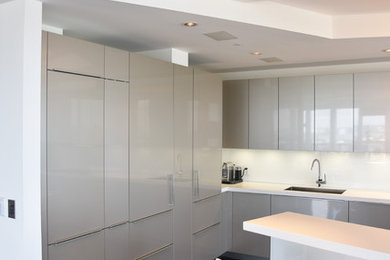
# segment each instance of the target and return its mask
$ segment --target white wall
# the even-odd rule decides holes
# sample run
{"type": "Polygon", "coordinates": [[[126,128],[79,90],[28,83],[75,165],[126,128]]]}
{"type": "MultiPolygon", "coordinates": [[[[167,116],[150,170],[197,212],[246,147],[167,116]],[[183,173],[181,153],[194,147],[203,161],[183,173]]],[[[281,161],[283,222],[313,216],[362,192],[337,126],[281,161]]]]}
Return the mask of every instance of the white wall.
{"type": "Polygon", "coordinates": [[[0,197],[16,200],[16,220],[5,217],[0,217],[0,259],[23,259],[36,260],[41,259],[41,236],[40,171],[40,72],[42,3],[34,0],[15,0],[0,4],[0,120],[1,124],[0,131],[0,197]]]}
{"type": "Polygon", "coordinates": [[[223,149],[222,158],[223,162],[231,161],[238,165],[248,167],[248,174],[244,177],[244,181],[280,183],[307,185],[315,185],[315,181],[318,173],[317,164],[312,172],[310,169],[313,158],[320,158],[321,166],[321,171],[327,175],[327,182],[326,186],[336,187],[369,189],[390,191],[390,153],[352,153],[318,152],[286,151],[260,150],[229,149],[223,149]]]}

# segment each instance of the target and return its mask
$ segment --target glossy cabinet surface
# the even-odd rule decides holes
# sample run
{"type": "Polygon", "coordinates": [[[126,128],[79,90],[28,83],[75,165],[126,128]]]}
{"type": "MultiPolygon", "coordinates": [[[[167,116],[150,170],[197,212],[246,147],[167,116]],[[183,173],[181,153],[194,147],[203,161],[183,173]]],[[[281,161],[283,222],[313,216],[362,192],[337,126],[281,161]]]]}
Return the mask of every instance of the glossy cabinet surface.
{"type": "Polygon", "coordinates": [[[105,226],[115,225],[128,220],[128,184],[128,110],[129,88],[128,83],[106,80],[105,85],[104,128],[105,158],[105,226]]]}
{"type": "Polygon", "coordinates": [[[128,244],[129,238],[129,224],[127,223],[121,225],[110,228],[105,229],[105,260],[129,260],[129,242],[128,244]]]}
{"type": "Polygon", "coordinates": [[[130,220],[132,221],[165,211],[172,208],[172,190],[174,169],[173,130],[173,65],[171,64],[132,53],[130,60],[130,76],[131,80],[130,87],[130,220]]]}
{"type": "Polygon", "coordinates": [[[214,259],[223,253],[221,250],[221,242],[220,238],[221,234],[221,224],[216,225],[211,227],[204,230],[193,235],[193,255],[192,260],[199,260],[214,259]]]}
{"type": "Polygon", "coordinates": [[[86,75],[90,75],[100,77],[104,77],[104,46],[97,44],[57,34],[49,33],[48,36],[48,69],[70,72],[86,75]]]}
{"type": "Polygon", "coordinates": [[[103,115],[104,81],[100,79],[48,71],[48,80],[47,121],[48,126],[47,137],[48,146],[47,154],[48,188],[47,192],[48,200],[48,244],[82,234],[101,229],[104,224],[104,206],[103,143],[103,115]]]}
{"type": "Polygon", "coordinates": [[[193,198],[195,201],[219,194],[221,189],[222,136],[222,81],[218,76],[195,69],[194,72],[194,122],[193,145],[194,149],[193,162],[193,198]]]}
{"type": "Polygon", "coordinates": [[[315,77],[315,151],[321,151],[348,152],[353,152],[353,74],[341,74],[339,75],[323,75],[315,77]]]}
{"type": "Polygon", "coordinates": [[[354,135],[354,147],[356,152],[390,152],[390,127],[388,118],[390,118],[390,92],[389,88],[390,76],[390,72],[377,72],[375,73],[358,73],[354,75],[355,89],[354,135]]]}
{"type": "Polygon", "coordinates": [[[279,150],[300,150],[313,151],[314,147],[314,76],[306,76],[304,77],[299,77],[279,78],[279,150]]]}
{"type": "Polygon", "coordinates": [[[192,232],[194,233],[213,225],[221,222],[221,214],[222,210],[221,199],[221,195],[219,195],[200,201],[193,204],[193,213],[192,232]]]}
{"type": "Polygon", "coordinates": [[[222,224],[221,222],[222,228],[221,236],[222,248],[222,252],[232,251],[232,200],[233,192],[224,192],[220,195],[222,195],[222,224]]]}
{"type": "MultiPolygon", "coordinates": [[[[174,65],[174,156],[175,162],[174,205],[173,215],[174,221],[174,251],[175,259],[187,259],[191,254],[191,222],[192,190],[192,140],[193,126],[192,122],[193,118],[193,69],[176,65],[174,65]]],[[[168,254],[168,251],[172,251],[172,248],[161,253],[162,254],[168,254]]]]}
{"type": "Polygon", "coordinates": [[[105,58],[104,62],[105,70],[105,78],[110,79],[125,81],[129,81],[129,52],[126,51],[105,46],[104,48],[105,58]]]}
{"type": "Polygon", "coordinates": [[[349,204],[349,222],[364,225],[371,226],[379,228],[390,229],[390,205],[362,202],[355,202],[351,201],[349,204]]]}
{"type": "Polygon", "coordinates": [[[95,233],[82,237],[58,244],[50,245],[48,251],[48,260],[53,260],[105,260],[104,249],[104,234],[102,230],[101,232],[95,233]]]}
{"type": "Polygon", "coordinates": [[[172,210],[167,212],[156,215],[134,222],[130,223],[129,241],[130,259],[136,259],[145,256],[162,248],[168,245],[172,244],[173,239],[172,236],[172,210]]]}
{"type": "Polygon", "coordinates": [[[271,202],[271,215],[276,214],[288,211],[298,213],[319,217],[337,220],[348,222],[348,201],[335,200],[317,199],[301,197],[285,196],[276,195],[272,195],[271,202]]]}
{"type": "Polygon", "coordinates": [[[277,77],[272,79],[259,79],[249,80],[249,149],[278,149],[278,96],[278,81],[277,77]]]}
{"type": "Polygon", "coordinates": [[[248,147],[248,80],[232,80],[230,81],[224,81],[223,84],[223,148],[240,148],[247,149],[248,147]]]}
{"type": "MultiPolygon", "coordinates": [[[[160,250],[159,250],[151,255],[144,258],[142,259],[149,260],[166,260],[179,259],[183,259],[181,258],[174,258],[173,248],[172,244],[171,246],[169,246],[160,250]]],[[[185,257],[184,259],[186,259],[185,257]]]]}
{"type": "Polygon", "coordinates": [[[243,222],[245,221],[262,217],[269,216],[271,212],[270,205],[271,196],[264,194],[238,193],[233,193],[232,210],[232,232],[233,236],[232,245],[232,251],[234,252],[256,256],[263,257],[269,257],[270,253],[270,241],[269,237],[249,232],[243,230],[243,222]]]}

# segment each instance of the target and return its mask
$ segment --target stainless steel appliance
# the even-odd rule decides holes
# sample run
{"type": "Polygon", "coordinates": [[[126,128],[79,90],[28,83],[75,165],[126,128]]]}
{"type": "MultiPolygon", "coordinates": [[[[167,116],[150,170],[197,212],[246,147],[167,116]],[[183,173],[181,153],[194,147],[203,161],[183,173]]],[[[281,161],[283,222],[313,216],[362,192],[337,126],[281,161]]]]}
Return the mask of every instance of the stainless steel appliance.
{"type": "Polygon", "coordinates": [[[246,167],[243,171],[241,166],[237,166],[231,162],[224,162],[222,168],[222,183],[229,184],[233,184],[237,183],[242,182],[242,178],[246,172],[247,170],[247,168],[246,167]]]}

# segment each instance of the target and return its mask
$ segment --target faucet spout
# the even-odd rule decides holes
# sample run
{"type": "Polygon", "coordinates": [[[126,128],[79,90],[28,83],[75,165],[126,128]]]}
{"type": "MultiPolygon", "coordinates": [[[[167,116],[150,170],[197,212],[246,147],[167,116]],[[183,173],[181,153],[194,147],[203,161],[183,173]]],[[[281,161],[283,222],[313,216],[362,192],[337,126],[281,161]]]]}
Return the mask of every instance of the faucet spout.
{"type": "Polygon", "coordinates": [[[324,175],[324,181],[321,177],[321,172],[320,161],[318,159],[314,159],[312,162],[311,166],[311,170],[313,170],[314,165],[317,161],[318,167],[318,178],[316,182],[316,185],[317,183],[319,188],[321,185],[322,184],[326,184],[326,175],[324,175]]]}

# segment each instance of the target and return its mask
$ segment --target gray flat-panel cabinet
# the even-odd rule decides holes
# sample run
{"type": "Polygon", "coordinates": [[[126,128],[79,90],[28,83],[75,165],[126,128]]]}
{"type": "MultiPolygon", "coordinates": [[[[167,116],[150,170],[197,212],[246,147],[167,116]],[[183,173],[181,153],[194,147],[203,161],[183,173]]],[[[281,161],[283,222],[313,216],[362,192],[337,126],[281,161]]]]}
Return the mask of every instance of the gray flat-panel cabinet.
{"type": "Polygon", "coordinates": [[[109,47],[105,46],[104,48],[105,56],[105,63],[104,61],[105,69],[105,78],[124,81],[129,81],[129,52],[122,50],[109,47]]]}
{"type": "Polygon", "coordinates": [[[221,222],[222,218],[222,212],[221,195],[217,195],[210,198],[199,201],[193,204],[193,210],[192,232],[195,233],[203,229],[221,222]]]}
{"type": "Polygon", "coordinates": [[[297,150],[314,151],[314,76],[306,76],[304,77],[299,77],[279,78],[279,150],[297,150]]]}
{"type": "MultiPolygon", "coordinates": [[[[192,190],[192,140],[193,126],[192,122],[193,106],[193,69],[176,65],[174,65],[174,140],[175,164],[174,209],[173,213],[174,223],[174,251],[175,259],[188,259],[191,254],[191,222],[192,190]]],[[[162,254],[172,254],[172,248],[160,253],[162,254]]]]}
{"type": "Polygon", "coordinates": [[[102,229],[104,222],[104,180],[103,167],[104,163],[103,156],[103,121],[104,81],[100,79],[49,71],[48,76],[47,121],[48,128],[47,135],[48,148],[47,152],[48,218],[48,239],[49,244],[60,241],[64,239],[102,229]]]}
{"type": "Polygon", "coordinates": [[[359,73],[355,74],[355,92],[354,135],[354,144],[355,152],[390,152],[390,127],[388,118],[390,118],[390,93],[389,88],[390,76],[390,72],[377,72],[375,73],[359,73]]]}
{"type": "Polygon", "coordinates": [[[278,149],[278,81],[277,77],[272,79],[257,79],[249,81],[249,149],[278,149]]]}
{"type": "Polygon", "coordinates": [[[353,74],[341,74],[339,75],[323,75],[315,77],[315,151],[321,151],[348,152],[353,152],[353,74]]]}
{"type": "Polygon", "coordinates": [[[50,245],[48,248],[48,259],[51,260],[105,260],[104,249],[104,234],[102,230],[101,232],[95,233],[85,236],[68,241],[58,244],[50,245]]]}
{"type": "Polygon", "coordinates": [[[222,248],[222,252],[232,251],[232,200],[233,192],[224,192],[220,195],[222,195],[222,224],[221,222],[222,228],[221,236],[222,248]]]}
{"type": "Polygon", "coordinates": [[[128,223],[109,228],[105,229],[105,260],[129,260],[129,224],[128,223]]]}
{"type": "Polygon", "coordinates": [[[233,215],[232,220],[232,232],[233,230],[232,251],[234,252],[256,256],[263,257],[269,257],[270,251],[270,241],[269,237],[264,236],[246,231],[243,230],[243,222],[249,220],[271,215],[270,204],[270,195],[245,193],[233,193],[232,210],[233,215]]]}
{"type": "Polygon", "coordinates": [[[221,233],[221,226],[222,225],[218,224],[213,226],[194,234],[193,237],[193,255],[192,260],[199,260],[214,259],[223,253],[221,250],[221,239],[220,241],[221,233]]]}
{"type": "Polygon", "coordinates": [[[193,168],[194,200],[200,200],[220,193],[221,187],[221,166],[222,156],[221,152],[222,144],[222,81],[218,76],[195,69],[194,72],[194,128],[193,139],[194,143],[193,168]]]}
{"type": "Polygon", "coordinates": [[[181,259],[190,259],[186,257],[184,258],[174,258],[173,246],[171,245],[172,246],[168,246],[160,250],[159,250],[151,255],[144,258],[141,260],[164,260],[181,259]]]}
{"type": "Polygon", "coordinates": [[[375,203],[359,202],[355,202],[351,201],[349,204],[349,222],[359,224],[370,226],[387,229],[390,229],[390,205],[379,204],[375,203]]]}
{"type": "Polygon", "coordinates": [[[130,63],[130,76],[131,80],[130,87],[130,160],[130,221],[132,221],[165,211],[172,208],[172,198],[174,166],[174,157],[173,134],[174,127],[173,116],[173,65],[168,63],[143,56],[135,54],[131,54],[130,63]]]}
{"type": "Polygon", "coordinates": [[[319,217],[337,220],[348,222],[348,201],[320,199],[300,197],[286,196],[276,195],[272,195],[271,202],[271,215],[275,214],[282,213],[287,211],[309,215],[319,217]]]}
{"type": "Polygon", "coordinates": [[[121,223],[128,220],[128,184],[128,110],[129,88],[128,83],[106,80],[105,83],[105,106],[104,123],[105,163],[105,227],[121,223]]]}
{"type": "Polygon", "coordinates": [[[248,80],[234,80],[230,81],[224,81],[223,84],[223,148],[239,148],[248,149],[248,80]]]}
{"type": "Polygon", "coordinates": [[[97,44],[57,34],[49,33],[48,36],[48,69],[70,72],[86,75],[90,75],[100,77],[104,77],[104,46],[97,44]]]}

